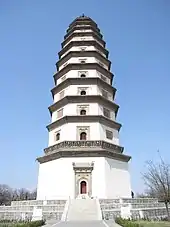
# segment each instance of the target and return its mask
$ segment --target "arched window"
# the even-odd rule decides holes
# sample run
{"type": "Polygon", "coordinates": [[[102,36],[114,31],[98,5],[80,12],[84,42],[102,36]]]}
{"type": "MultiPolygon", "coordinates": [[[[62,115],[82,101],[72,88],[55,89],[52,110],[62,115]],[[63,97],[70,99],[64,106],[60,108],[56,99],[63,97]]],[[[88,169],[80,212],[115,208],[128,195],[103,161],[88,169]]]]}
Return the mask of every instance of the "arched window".
{"type": "Polygon", "coordinates": [[[80,94],[82,95],[86,95],[86,91],[82,90],[80,94]]]}
{"type": "Polygon", "coordinates": [[[81,74],[80,77],[83,78],[87,76],[85,74],[81,74]]]}
{"type": "Polygon", "coordinates": [[[56,136],[56,141],[60,140],[60,133],[57,133],[56,136]]]}
{"type": "Polygon", "coordinates": [[[80,111],[80,115],[86,115],[86,109],[85,111],[84,109],[80,111]]]}
{"type": "Polygon", "coordinates": [[[86,140],[87,138],[87,134],[84,132],[83,131],[80,135],[80,140],[86,140]]]}

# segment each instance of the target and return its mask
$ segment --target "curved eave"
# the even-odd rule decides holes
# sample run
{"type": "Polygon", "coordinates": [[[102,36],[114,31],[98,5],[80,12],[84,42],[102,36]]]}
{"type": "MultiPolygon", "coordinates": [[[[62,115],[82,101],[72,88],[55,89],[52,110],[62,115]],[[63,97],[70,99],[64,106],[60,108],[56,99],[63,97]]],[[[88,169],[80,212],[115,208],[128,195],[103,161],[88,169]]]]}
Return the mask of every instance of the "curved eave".
{"type": "Polygon", "coordinates": [[[59,58],[61,58],[61,56],[71,48],[75,46],[92,46],[96,47],[99,51],[103,52],[106,56],[106,58],[108,58],[109,52],[108,50],[103,47],[95,40],[85,40],[81,41],[72,41],[61,50],[58,54],[59,58]]]}
{"type": "Polygon", "coordinates": [[[61,44],[62,48],[72,39],[75,37],[87,37],[91,36],[95,39],[100,43],[101,43],[102,46],[105,47],[106,43],[100,36],[97,36],[99,35],[93,32],[76,32],[74,33],[73,33],[64,40],[61,44]]]}
{"type": "Polygon", "coordinates": [[[113,94],[113,101],[115,96],[116,90],[116,88],[112,87],[112,86],[101,79],[102,78],[96,77],[87,77],[83,78],[79,77],[77,78],[68,78],[56,86],[51,90],[53,97],[54,99],[54,95],[64,89],[70,85],[97,85],[105,89],[111,93],[113,94]]]}
{"type": "Polygon", "coordinates": [[[91,29],[95,31],[96,32],[101,34],[100,31],[101,30],[97,27],[92,25],[93,24],[83,25],[85,24],[81,25],[77,24],[77,25],[67,29],[66,32],[66,37],[68,33],[69,34],[73,31],[78,29],[79,30],[91,29]]]}
{"type": "Polygon", "coordinates": [[[84,20],[76,20],[71,23],[68,28],[67,31],[68,32],[74,27],[78,25],[89,25],[95,28],[98,28],[97,24],[93,21],[91,20],[86,20],[88,19],[84,20]]]}
{"type": "MultiPolygon", "coordinates": [[[[99,60],[108,67],[108,70],[110,70],[111,66],[111,61],[110,61],[97,51],[95,50],[93,51],[69,51],[63,58],[59,58],[61,59],[56,63],[57,69],[58,71],[59,69],[59,67],[68,61],[70,58],[75,57],[94,57],[99,60]]],[[[79,64],[81,64],[80,62],[79,64]]]]}
{"type": "Polygon", "coordinates": [[[103,38],[103,36],[100,32],[100,29],[90,26],[86,27],[88,26],[78,26],[80,27],[75,26],[68,32],[67,33],[64,37],[64,39],[65,39],[71,35],[71,34],[77,30],[85,30],[89,29],[96,33],[97,33],[100,38],[103,38]]]}
{"type": "Polygon", "coordinates": [[[62,69],[56,73],[54,75],[54,79],[55,81],[67,73],[71,70],[96,70],[110,79],[111,79],[111,83],[112,85],[112,81],[114,76],[111,72],[107,70],[98,63],[86,63],[82,64],[78,63],[70,63],[67,65],[62,69]]]}
{"type": "Polygon", "coordinates": [[[73,26],[75,23],[75,22],[82,21],[87,21],[91,22],[96,26],[97,26],[96,22],[91,18],[87,16],[86,17],[83,13],[83,15],[77,17],[70,23],[69,27],[73,26]]]}
{"type": "Polygon", "coordinates": [[[119,131],[122,125],[112,120],[101,115],[76,115],[74,116],[65,116],[48,125],[47,127],[48,131],[50,131],[58,127],[59,127],[64,124],[71,123],[87,123],[98,122],[104,125],[118,130],[119,131]]]}
{"type": "Polygon", "coordinates": [[[105,150],[95,151],[84,151],[84,152],[78,149],[77,150],[71,151],[70,150],[66,151],[61,151],[57,152],[47,155],[45,155],[36,159],[39,163],[43,163],[51,161],[57,159],[61,158],[74,157],[106,157],[112,159],[121,161],[125,162],[129,162],[131,158],[131,156],[126,155],[117,153],[110,151],[105,150]]]}
{"type": "Polygon", "coordinates": [[[94,95],[80,96],[76,95],[74,96],[66,96],[62,99],[52,105],[48,108],[51,114],[55,111],[59,109],[65,105],[69,103],[99,103],[99,104],[109,108],[110,109],[114,111],[116,115],[118,115],[117,114],[119,107],[118,105],[111,101],[107,99],[100,95],[94,95]]]}

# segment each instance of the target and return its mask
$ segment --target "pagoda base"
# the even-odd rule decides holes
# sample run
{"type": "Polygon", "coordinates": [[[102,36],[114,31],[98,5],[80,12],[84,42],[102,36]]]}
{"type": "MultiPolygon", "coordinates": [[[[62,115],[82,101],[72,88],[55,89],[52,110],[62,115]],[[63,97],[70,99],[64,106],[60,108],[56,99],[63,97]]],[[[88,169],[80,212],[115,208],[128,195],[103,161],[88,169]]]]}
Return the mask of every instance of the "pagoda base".
{"type": "Polygon", "coordinates": [[[126,162],[105,157],[64,157],[61,158],[42,163],[40,164],[39,169],[38,181],[37,192],[37,200],[53,200],[73,198],[77,198],[81,194],[85,194],[91,197],[96,197],[100,199],[107,199],[123,197],[124,198],[131,198],[131,192],[130,175],[128,169],[128,163],[126,162]]]}

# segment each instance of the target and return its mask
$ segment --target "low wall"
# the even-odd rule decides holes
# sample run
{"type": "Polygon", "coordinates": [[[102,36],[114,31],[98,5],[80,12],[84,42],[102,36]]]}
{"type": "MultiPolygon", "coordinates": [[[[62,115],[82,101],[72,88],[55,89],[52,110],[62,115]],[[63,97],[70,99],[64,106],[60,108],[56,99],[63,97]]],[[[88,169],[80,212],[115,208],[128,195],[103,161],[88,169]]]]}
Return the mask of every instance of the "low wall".
{"type": "Polygon", "coordinates": [[[153,219],[159,219],[167,216],[166,211],[165,204],[163,203],[159,203],[157,199],[147,198],[138,198],[132,199],[123,198],[119,199],[101,199],[99,200],[101,209],[102,211],[103,218],[106,220],[112,220],[116,218],[117,217],[121,217],[135,219],[143,219],[143,218],[152,220],[153,219]]]}
{"type": "Polygon", "coordinates": [[[42,209],[42,215],[43,219],[47,219],[45,220],[52,219],[61,220],[61,217],[63,213],[66,201],[67,200],[49,200],[45,201],[39,200],[29,200],[25,201],[13,201],[11,202],[11,206],[0,206],[0,219],[15,220],[30,220],[32,219],[33,211],[35,207],[38,209],[42,209]]]}

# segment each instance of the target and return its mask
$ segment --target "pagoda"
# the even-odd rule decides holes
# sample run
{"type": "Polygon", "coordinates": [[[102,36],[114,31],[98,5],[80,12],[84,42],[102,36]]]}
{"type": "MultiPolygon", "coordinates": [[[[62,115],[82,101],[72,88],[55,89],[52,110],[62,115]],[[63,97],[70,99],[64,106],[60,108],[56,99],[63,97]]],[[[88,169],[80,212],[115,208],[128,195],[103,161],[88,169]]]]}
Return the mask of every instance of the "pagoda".
{"type": "Polygon", "coordinates": [[[108,57],[109,53],[102,35],[96,23],[89,17],[82,15],[74,20],[69,26],[63,41],[61,45],[63,49],[58,53],[59,59],[56,64],[56,72],[54,75],[54,88],[51,90],[53,99],[53,103],[49,108],[51,116],[51,122],[47,127],[49,134],[49,140],[48,147],[44,149],[44,153],[42,157],[37,158],[39,165],[39,169],[37,191],[37,200],[49,200],[73,198],[84,196],[102,199],[121,198],[131,198],[131,189],[130,176],[128,168],[128,163],[131,157],[123,153],[124,149],[119,143],[119,133],[121,126],[116,119],[119,107],[114,101],[116,92],[116,88],[112,87],[113,75],[111,71],[111,63],[108,57]]]}

